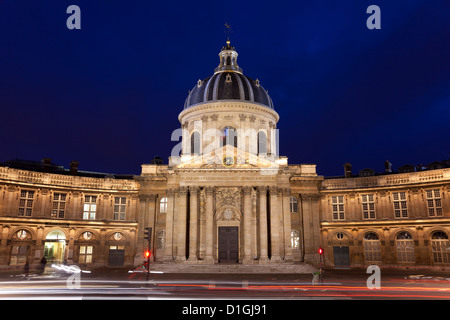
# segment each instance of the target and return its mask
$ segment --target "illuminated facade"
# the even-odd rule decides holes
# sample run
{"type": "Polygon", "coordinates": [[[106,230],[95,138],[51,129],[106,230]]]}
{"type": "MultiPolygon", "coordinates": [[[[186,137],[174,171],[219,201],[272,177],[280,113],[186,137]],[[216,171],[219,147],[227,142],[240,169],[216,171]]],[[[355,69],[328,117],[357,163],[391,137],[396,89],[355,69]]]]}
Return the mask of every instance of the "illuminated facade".
{"type": "Polygon", "coordinates": [[[44,255],[48,260],[97,267],[140,266],[144,261],[143,253],[149,243],[144,237],[144,228],[152,228],[151,239],[152,259],[154,263],[198,266],[215,264],[270,265],[280,268],[284,265],[321,264],[337,267],[357,267],[371,264],[386,265],[450,266],[450,168],[398,173],[387,172],[379,175],[366,170],[356,177],[349,174],[341,178],[326,178],[317,175],[315,164],[289,165],[286,157],[279,156],[277,124],[279,116],[270,97],[259,81],[246,77],[237,63],[237,51],[227,42],[219,54],[219,65],[212,76],[199,81],[190,92],[180,115],[179,145],[167,164],[143,164],[140,176],[121,176],[79,171],[77,163],[72,163],[69,170],[55,166],[48,160],[35,164],[12,162],[0,165],[0,266],[4,268],[29,263],[37,266],[44,255]],[[318,248],[324,248],[323,258],[319,257],[318,248]]]}

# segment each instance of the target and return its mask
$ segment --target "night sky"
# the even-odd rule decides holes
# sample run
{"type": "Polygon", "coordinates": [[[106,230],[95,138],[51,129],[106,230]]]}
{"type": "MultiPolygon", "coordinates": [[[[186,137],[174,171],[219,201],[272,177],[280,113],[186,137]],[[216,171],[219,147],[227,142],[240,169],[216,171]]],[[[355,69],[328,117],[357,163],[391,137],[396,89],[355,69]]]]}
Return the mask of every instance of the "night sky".
{"type": "Polygon", "coordinates": [[[231,42],[239,54],[238,63],[248,77],[258,79],[271,96],[276,110],[280,116],[280,155],[287,156],[290,164],[315,163],[319,174],[327,176],[343,175],[343,164],[351,161],[354,173],[367,167],[382,173],[385,160],[390,160],[394,169],[405,164],[423,164],[450,158],[450,2],[442,0],[424,1],[405,0],[309,1],[245,1],[57,0],[47,1],[0,0],[0,162],[12,159],[40,160],[45,157],[67,168],[71,160],[80,161],[79,170],[124,174],[140,174],[140,166],[158,155],[166,161],[176,143],[170,140],[172,131],[180,127],[178,119],[188,93],[198,81],[211,75],[219,62],[218,54],[226,42],[225,21],[232,27],[231,42]],[[66,8],[73,3],[81,8],[81,30],[68,30],[66,8]],[[366,8],[373,3],[381,8],[381,30],[368,30],[366,8]]]}

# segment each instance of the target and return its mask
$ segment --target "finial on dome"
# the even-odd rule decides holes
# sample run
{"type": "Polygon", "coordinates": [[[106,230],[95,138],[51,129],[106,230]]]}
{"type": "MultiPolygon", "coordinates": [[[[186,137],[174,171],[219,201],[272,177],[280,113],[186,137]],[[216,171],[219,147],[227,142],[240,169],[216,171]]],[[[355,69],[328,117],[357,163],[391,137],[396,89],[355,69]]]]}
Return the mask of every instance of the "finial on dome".
{"type": "Polygon", "coordinates": [[[231,27],[226,21],[225,24],[225,30],[226,28],[225,32],[227,33],[227,44],[229,41],[229,35],[231,31],[231,27]]]}

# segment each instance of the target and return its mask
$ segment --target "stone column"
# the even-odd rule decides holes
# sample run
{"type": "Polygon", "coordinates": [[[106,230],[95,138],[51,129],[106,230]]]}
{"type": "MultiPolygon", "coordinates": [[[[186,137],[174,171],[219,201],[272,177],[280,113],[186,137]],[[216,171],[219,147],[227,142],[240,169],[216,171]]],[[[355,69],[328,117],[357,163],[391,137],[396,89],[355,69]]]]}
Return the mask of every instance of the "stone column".
{"type": "Polygon", "coordinates": [[[189,243],[189,256],[188,261],[198,261],[197,254],[197,246],[198,240],[197,242],[198,218],[198,191],[199,187],[193,186],[189,187],[190,193],[190,220],[189,225],[190,229],[189,236],[190,236],[189,243]]]}
{"type": "Polygon", "coordinates": [[[180,187],[179,192],[178,205],[175,212],[177,212],[176,217],[177,224],[176,226],[178,239],[177,252],[177,261],[186,261],[186,239],[187,217],[187,187],[180,187]]]}
{"type": "Polygon", "coordinates": [[[394,240],[391,244],[390,237],[390,227],[384,227],[382,228],[383,232],[384,240],[381,240],[381,252],[382,260],[383,264],[387,265],[393,263],[393,257],[395,257],[396,253],[393,246],[394,246],[394,240]]]}
{"type": "Polygon", "coordinates": [[[68,263],[70,264],[74,263],[73,259],[74,255],[74,251],[75,245],[74,247],[76,228],[74,227],[70,227],[69,230],[69,241],[68,246],[66,249],[68,263]]]}
{"type": "Polygon", "coordinates": [[[174,207],[175,193],[173,189],[168,189],[166,192],[167,197],[168,201],[167,207],[166,224],[166,235],[164,259],[165,262],[173,261],[173,227],[174,211],[174,207]]]}
{"type": "Polygon", "coordinates": [[[251,218],[252,212],[251,193],[252,187],[243,187],[244,199],[244,252],[243,263],[250,263],[252,259],[251,254],[251,218]]]}
{"type": "Polygon", "coordinates": [[[213,209],[213,205],[214,187],[207,187],[206,190],[206,234],[205,238],[206,242],[206,250],[205,257],[204,261],[210,263],[214,263],[213,252],[213,238],[214,240],[213,234],[214,230],[213,229],[213,218],[214,220],[213,213],[214,215],[213,209]]]}
{"type": "MultiPolygon", "coordinates": [[[[144,229],[147,225],[147,211],[146,213],[147,207],[148,195],[139,195],[139,203],[138,224],[138,238],[137,236],[138,242],[138,251],[135,256],[141,258],[142,253],[138,252],[141,251],[145,248],[144,241],[143,236],[144,238],[144,229]]],[[[144,258],[142,257],[143,258],[139,260],[143,260],[144,258]]]]}
{"type": "Polygon", "coordinates": [[[260,253],[259,260],[264,262],[268,260],[268,250],[267,217],[267,187],[263,186],[264,187],[258,187],[259,195],[260,210],[259,215],[259,231],[260,253]]]}
{"type": "Polygon", "coordinates": [[[100,228],[100,236],[99,247],[97,247],[97,252],[94,251],[95,256],[94,257],[94,263],[100,266],[106,266],[108,265],[107,256],[108,258],[109,247],[106,247],[106,235],[107,229],[105,228],[100,228]]]}
{"type": "Polygon", "coordinates": [[[288,189],[284,189],[282,190],[283,194],[283,218],[284,240],[284,260],[287,261],[293,261],[292,249],[291,242],[291,225],[290,202],[290,190],[288,189]]]}
{"type": "Polygon", "coordinates": [[[280,256],[280,207],[278,201],[278,191],[277,187],[269,187],[270,199],[270,214],[271,250],[271,261],[278,261],[281,259],[280,256]]]}
{"type": "MultiPolygon", "coordinates": [[[[1,233],[0,238],[1,236],[0,245],[0,264],[2,265],[6,265],[10,262],[6,260],[8,255],[7,252],[7,248],[8,238],[11,225],[7,224],[2,225],[4,226],[0,226],[1,233]]],[[[30,264],[33,262],[30,258],[30,264]]]]}
{"type": "MultiPolygon", "coordinates": [[[[155,229],[156,209],[156,202],[157,196],[156,194],[152,194],[148,196],[148,203],[147,207],[148,211],[147,215],[148,219],[147,226],[152,228],[151,240],[150,245],[150,249],[152,253],[150,258],[153,262],[155,258],[156,249],[155,251],[156,246],[155,245],[156,233],[155,229]]],[[[141,237],[139,233],[138,238],[141,237]]],[[[147,246],[147,243],[143,244],[147,246]]]]}

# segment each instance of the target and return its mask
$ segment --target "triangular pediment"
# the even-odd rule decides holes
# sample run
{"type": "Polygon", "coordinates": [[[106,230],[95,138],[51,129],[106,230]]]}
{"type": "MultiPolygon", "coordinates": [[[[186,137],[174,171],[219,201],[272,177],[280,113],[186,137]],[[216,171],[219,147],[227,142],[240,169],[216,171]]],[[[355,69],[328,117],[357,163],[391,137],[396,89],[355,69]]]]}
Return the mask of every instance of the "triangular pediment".
{"type": "MultiPolygon", "coordinates": [[[[217,148],[205,154],[195,155],[182,155],[176,158],[172,157],[172,162],[175,168],[218,168],[244,168],[251,169],[266,168],[275,169],[280,166],[280,158],[276,157],[273,155],[258,155],[242,150],[230,145],[225,145],[227,146],[217,148]]],[[[285,163],[286,158],[282,158],[285,163]]]]}

